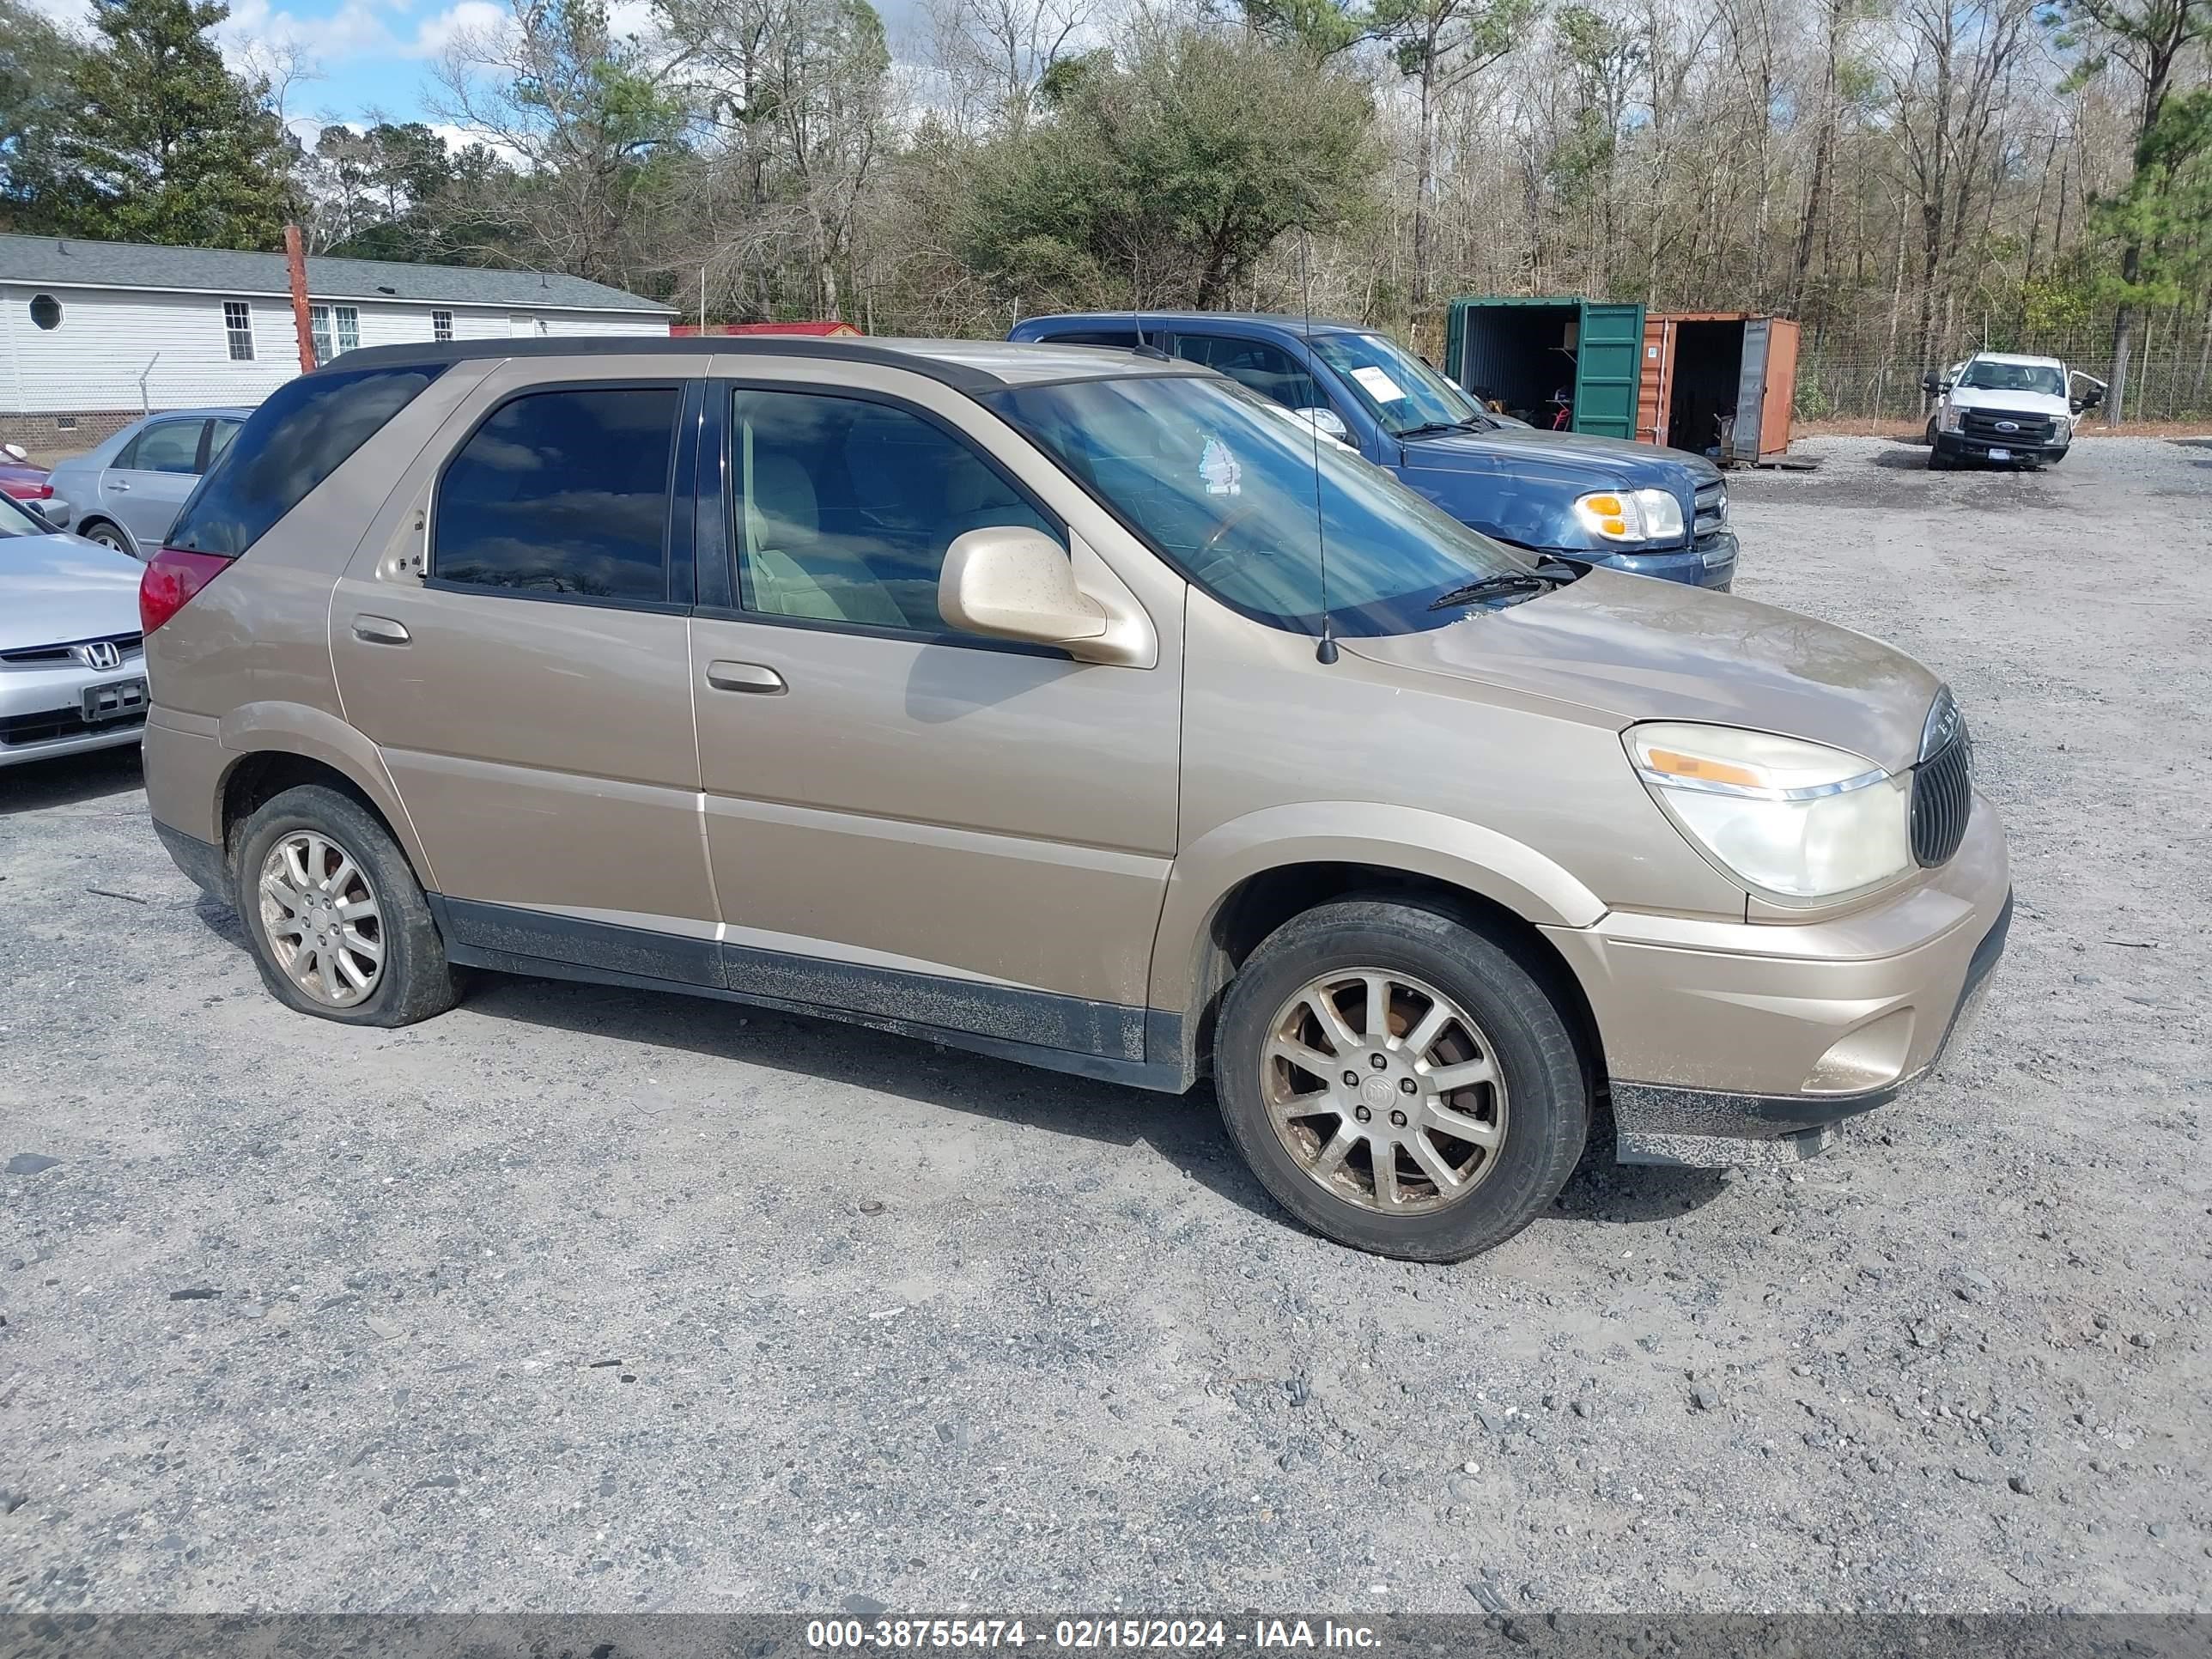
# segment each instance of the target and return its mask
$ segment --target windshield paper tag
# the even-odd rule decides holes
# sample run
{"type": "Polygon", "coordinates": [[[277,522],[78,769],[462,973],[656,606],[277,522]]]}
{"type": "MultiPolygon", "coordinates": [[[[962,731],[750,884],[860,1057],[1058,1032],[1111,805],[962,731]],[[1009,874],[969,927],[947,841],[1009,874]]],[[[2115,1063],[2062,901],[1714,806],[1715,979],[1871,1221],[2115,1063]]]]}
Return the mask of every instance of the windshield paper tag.
{"type": "Polygon", "coordinates": [[[1389,403],[1403,399],[1407,394],[1384,369],[1369,365],[1352,369],[1352,378],[1378,402],[1389,403]]]}
{"type": "Polygon", "coordinates": [[[1217,437],[1208,436],[1199,463],[1198,472],[1210,495],[1236,495],[1241,494],[1241,465],[1217,437]]]}

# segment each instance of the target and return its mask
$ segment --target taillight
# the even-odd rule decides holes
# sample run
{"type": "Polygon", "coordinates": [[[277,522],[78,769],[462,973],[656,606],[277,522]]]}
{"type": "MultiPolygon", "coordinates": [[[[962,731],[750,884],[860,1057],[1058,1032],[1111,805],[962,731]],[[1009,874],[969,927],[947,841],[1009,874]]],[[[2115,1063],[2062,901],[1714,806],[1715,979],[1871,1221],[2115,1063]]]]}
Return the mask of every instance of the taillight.
{"type": "Polygon", "coordinates": [[[16,483],[7,486],[8,493],[18,500],[40,501],[50,499],[55,495],[50,483],[41,482],[37,483],[16,483]]]}
{"type": "Polygon", "coordinates": [[[143,633],[150,635],[179,611],[193,597],[232,562],[225,556],[164,547],[156,551],[143,569],[139,590],[139,609],[143,633]]]}

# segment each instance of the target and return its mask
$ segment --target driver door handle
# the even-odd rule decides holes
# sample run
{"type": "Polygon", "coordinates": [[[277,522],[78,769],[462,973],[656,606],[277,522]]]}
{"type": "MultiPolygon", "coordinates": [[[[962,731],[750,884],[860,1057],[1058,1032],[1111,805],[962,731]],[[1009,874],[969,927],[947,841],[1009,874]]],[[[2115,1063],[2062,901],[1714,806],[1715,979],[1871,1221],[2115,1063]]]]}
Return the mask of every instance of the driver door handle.
{"type": "Polygon", "coordinates": [[[726,691],[764,695],[782,695],[789,690],[780,672],[767,665],[726,660],[711,661],[706,675],[709,684],[715,689],[726,691]]]}

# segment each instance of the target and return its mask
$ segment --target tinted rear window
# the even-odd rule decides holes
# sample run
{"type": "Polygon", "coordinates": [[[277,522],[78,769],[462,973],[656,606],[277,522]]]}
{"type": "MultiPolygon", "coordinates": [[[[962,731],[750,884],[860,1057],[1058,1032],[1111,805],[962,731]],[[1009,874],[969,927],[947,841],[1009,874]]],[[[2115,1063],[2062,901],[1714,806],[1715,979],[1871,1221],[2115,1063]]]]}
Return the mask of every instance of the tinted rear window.
{"type": "Polygon", "coordinates": [[[242,554],[435,378],[442,364],[305,374],[279,388],[255,410],[188,501],[166,540],[173,548],[229,556],[242,554]]]}

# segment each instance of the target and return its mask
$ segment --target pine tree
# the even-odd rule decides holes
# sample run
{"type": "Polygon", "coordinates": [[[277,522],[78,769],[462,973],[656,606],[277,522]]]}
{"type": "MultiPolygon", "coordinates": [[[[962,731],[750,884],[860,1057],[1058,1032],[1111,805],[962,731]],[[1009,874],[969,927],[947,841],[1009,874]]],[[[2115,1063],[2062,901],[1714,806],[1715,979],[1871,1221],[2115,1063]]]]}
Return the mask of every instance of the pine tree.
{"type": "Polygon", "coordinates": [[[233,75],[208,33],[229,15],[227,4],[186,0],[94,0],[98,40],[73,76],[82,112],[70,146],[94,198],[75,216],[81,234],[108,239],[191,246],[270,249],[279,246],[290,200],[289,155],[280,121],[267,103],[265,85],[233,75]]]}

